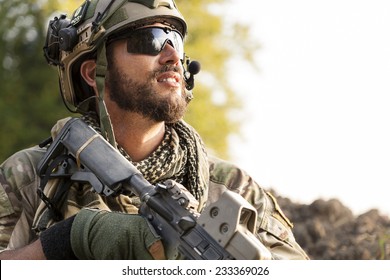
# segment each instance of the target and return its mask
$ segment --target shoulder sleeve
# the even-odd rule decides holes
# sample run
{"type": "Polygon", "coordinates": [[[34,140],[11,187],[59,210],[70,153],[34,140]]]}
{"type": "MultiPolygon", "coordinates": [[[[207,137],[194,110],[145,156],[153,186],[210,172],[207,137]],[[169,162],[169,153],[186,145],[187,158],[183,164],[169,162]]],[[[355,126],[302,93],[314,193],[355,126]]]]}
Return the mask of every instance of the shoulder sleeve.
{"type": "Polygon", "coordinates": [[[293,224],[284,214],[277,201],[271,194],[261,187],[244,171],[233,164],[214,158],[210,158],[210,180],[209,201],[216,201],[218,197],[226,188],[240,194],[256,208],[258,213],[257,228],[257,237],[271,252],[273,259],[308,259],[308,256],[296,241],[292,231],[293,224]]]}
{"type": "MultiPolygon", "coordinates": [[[[36,194],[36,190],[39,182],[39,178],[36,172],[36,165],[44,153],[44,150],[35,147],[29,149],[23,150],[14,154],[0,165],[0,249],[4,249],[7,245],[10,239],[11,234],[17,223],[22,215],[26,215],[32,220],[26,224],[32,223],[33,214],[38,204],[39,200],[36,194]]],[[[26,228],[26,232],[30,233],[30,228],[26,228]]]]}

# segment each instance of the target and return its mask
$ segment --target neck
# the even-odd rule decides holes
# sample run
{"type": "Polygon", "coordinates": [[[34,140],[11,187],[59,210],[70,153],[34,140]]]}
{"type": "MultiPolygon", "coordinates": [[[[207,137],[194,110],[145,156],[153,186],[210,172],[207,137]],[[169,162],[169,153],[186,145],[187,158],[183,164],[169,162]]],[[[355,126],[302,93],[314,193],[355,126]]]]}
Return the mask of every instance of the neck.
{"type": "Polygon", "coordinates": [[[111,114],[110,116],[114,131],[117,143],[128,153],[132,160],[136,162],[144,159],[150,155],[160,144],[163,139],[165,131],[165,122],[156,122],[134,113],[124,112],[120,110],[117,110],[118,113],[111,114]]]}

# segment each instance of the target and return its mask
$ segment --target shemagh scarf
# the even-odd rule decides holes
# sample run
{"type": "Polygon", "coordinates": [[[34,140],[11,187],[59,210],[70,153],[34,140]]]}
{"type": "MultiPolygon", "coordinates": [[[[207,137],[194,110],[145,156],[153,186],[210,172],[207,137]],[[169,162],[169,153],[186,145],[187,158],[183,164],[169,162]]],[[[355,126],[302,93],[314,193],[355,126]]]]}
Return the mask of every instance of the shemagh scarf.
{"type": "MultiPolygon", "coordinates": [[[[209,167],[204,144],[198,133],[188,124],[185,121],[181,120],[172,124],[166,124],[165,134],[162,142],[154,152],[150,156],[139,162],[133,162],[130,157],[122,147],[118,146],[118,150],[142,173],[146,180],[153,184],[161,183],[168,179],[172,179],[186,187],[189,191],[199,202],[199,210],[203,208],[207,199],[209,175],[209,167]]],[[[100,131],[95,119],[84,115],[83,120],[93,127],[95,130],[100,131]]]]}

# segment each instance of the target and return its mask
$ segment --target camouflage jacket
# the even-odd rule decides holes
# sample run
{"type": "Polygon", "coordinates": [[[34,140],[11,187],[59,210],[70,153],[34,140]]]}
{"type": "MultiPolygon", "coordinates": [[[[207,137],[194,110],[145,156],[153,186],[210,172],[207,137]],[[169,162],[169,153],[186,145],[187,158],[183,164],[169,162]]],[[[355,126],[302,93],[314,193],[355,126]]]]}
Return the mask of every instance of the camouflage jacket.
{"type": "MultiPolygon", "coordinates": [[[[33,147],[16,153],[0,165],[0,249],[10,248],[11,249],[23,247],[38,237],[40,230],[55,223],[45,217],[46,208],[38,196],[37,191],[40,181],[36,168],[39,161],[46,152],[45,148],[33,147]]],[[[273,259],[309,259],[305,253],[295,240],[292,231],[292,224],[281,210],[274,197],[262,188],[246,173],[241,169],[230,163],[216,158],[209,158],[209,165],[210,177],[209,182],[208,203],[214,202],[227,189],[239,193],[257,209],[258,213],[256,236],[270,251],[273,259]]],[[[61,210],[65,218],[74,215],[81,207],[94,207],[129,213],[137,213],[140,202],[138,198],[121,195],[114,197],[103,197],[91,191],[89,186],[75,184],[71,186],[65,200],[61,202],[61,210]]],[[[58,184],[55,178],[45,188],[45,192],[48,197],[52,196],[58,184]]]]}

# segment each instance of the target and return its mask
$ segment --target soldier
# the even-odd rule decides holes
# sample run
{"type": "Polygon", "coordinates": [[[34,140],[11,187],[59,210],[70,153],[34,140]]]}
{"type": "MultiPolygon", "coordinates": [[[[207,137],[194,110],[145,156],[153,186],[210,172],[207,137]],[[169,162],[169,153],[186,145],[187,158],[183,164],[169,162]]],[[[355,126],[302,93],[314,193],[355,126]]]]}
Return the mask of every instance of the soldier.
{"type": "MultiPolygon", "coordinates": [[[[131,0],[127,1],[87,0],[74,13],[70,21],[64,16],[57,17],[50,22],[44,52],[49,63],[58,67],[61,94],[68,109],[81,114],[80,118],[102,134],[124,156],[131,161],[152,185],[170,178],[183,185],[199,202],[199,211],[219,197],[227,189],[240,194],[255,207],[258,213],[256,236],[264,246],[261,258],[284,259],[307,259],[307,255],[296,242],[291,230],[292,224],[283,214],[273,196],[263,189],[246,173],[231,163],[207,155],[201,139],[193,127],[181,120],[192,97],[193,77],[199,70],[198,64],[190,64],[184,53],[183,41],[187,32],[186,22],[173,0],[131,0]]],[[[92,191],[90,184],[71,181],[68,176],[42,180],[36,167],[48,148],[42,145],[15,153],[0,166],[0,246],[8,247],[0,253],[1,259],[165,259],[165,251],[160,238],[146,220],[137,214],[140,200],[135,194],[104,197],[92,191]]],[[[52,131],[53,140],[69,118],[57,122],[52,131]]]]}

